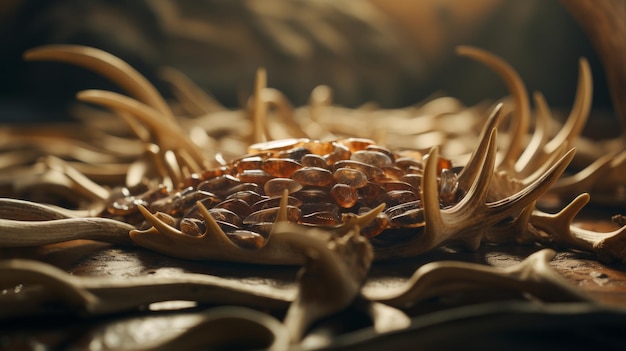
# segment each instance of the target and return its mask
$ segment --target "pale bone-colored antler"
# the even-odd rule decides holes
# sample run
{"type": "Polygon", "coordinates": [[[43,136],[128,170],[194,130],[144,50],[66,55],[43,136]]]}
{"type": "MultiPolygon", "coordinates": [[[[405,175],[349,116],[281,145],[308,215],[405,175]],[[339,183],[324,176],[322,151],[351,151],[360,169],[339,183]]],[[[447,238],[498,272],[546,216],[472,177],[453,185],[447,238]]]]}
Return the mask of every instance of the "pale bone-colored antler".
{"type": "Polygon", "coordinates": [[[397,291],[381,291],[377,289],[368,290],[364,289],[365,296],[398,308],[407,308],[431,298],[461,291],[469,292],[474,291],[483,291],[500,292],[507,296],[528,293],[543,301],[562,302],[591,301],[590,297],[573,286],[551,268],[549,262],[555,255],[554,250],[544,249],[531,255],[518,264],[504,268],[497,268],[480,264],[449,261],[435,262],[428,263],[416,270],[412,277],[397,291]]]}
{"type": "Polygon", "coordinates": [[[129,113],[147,128],[150,132],[154,141],[160,148],[164,152],[169,150],[187,154],[194,162],[188,166],[193,167],[192,171],[199,171],[201,167],[206,164],[204,156],[197,146],[193,144],[180,128],[179,124],[169,120],[156,110],[136,100],[117,93],[107,91],[95,90],[87,90],[78,94],[78,99],[82,101],[103,105],[111,108],[123,110],[129,113]]]}
{"type": "Polygon", "coordinates": [[[530,219],[531,227],[537,235],[537,239],[553,245],[565,246],[590,252],[595,252],[599,259],[607,262],[618,260],[626,263],[626,225],[614,231],[603,233],[586,230],[575,226],[571,224],[578,213],[588,202],[590,198],[589,194],[584,194],[580,195],[567,206],[557,214],[548,214],[537,210],[533,212],[530,219]]]}
{"type": "Polygon", "coordinates": [[[303,250],[307,257],[304,267],[299,274],[298,281],[299,286],[297,298],[290,306],[285,319],[285,323],[289,331],[293,342],[298,342],[314,322],[343,310],[353,303],[360,291],[365,279],[373,258],[373,252],[370,243],[364,238],[360,236],[358,227],[342,237],[333,236],[322,230],[313,228],[306,230],[299,226],[283,222],[278,224],[273,233],[273,239],[282,238],[303,250]]]}
{"type": "Polygon", "coordinates": [[[169,119],[173,118],[172,112],[167,104],[151,83],[142,75],[133,68],[127,63],[114,55],[98,49],[90,47],[75,45],[49,45],[31,49],[25,52],[24,57],[27,60],[53,60],[68,63],[87,68],[111,80],[135,97],[146,104],[157,110],[169,119]]]}
{"type": "Polygon", "coordinates": [[[173,88],[173,92],[176,97],[181,103],[187,112],[194,116],[199,116],[225,110],[225,107],[199,87],[188,77],[183,73],[177,69],[169,67],[159,69],[159,74],[160,78],[169,83],[173,88]]]}

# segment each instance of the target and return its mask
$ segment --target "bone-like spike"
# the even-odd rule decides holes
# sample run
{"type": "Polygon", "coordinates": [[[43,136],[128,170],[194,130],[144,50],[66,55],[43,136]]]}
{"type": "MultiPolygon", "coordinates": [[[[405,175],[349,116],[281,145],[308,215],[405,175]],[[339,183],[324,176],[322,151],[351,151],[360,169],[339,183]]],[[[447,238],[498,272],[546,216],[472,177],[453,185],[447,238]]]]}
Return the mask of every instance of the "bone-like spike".
{"type": "Polygon", "coordinates": [[[493,129],[489,136],[488,143],[486,146],[487,151],[484,155],[483,161],[480,165],[476,164],[479,170],[473,183],[464,197],[453,209],[464,207],[479,207],[484,206],[493,174],[495,164],[496,152],[496,140],[497,130],[493,129]]]}
{"type": "Polygon", "coordinates": [[[269,88],[264,88],[261,92],[262,99],[269,107],[273,107],[278,110],[278,114],[283,124],[287,129],[291,137],[296,138],[309,138],[309,137],[296,122],[294,118],[294,109],[293,107],[285,95],[277,89],[269,88]]]}
{"type": "Polygon", "coordinates": [[[496,72],[505,83],[514,99],[515,103],[515,107],[514,114],[509,132],[512,135],[509,147],[506,151],[500,167],[509,170],[513,170],[515,161],[520,156],[523,145],[524,139],[528,130],[530,117],[530,111],[528,94],[523,82],[515,70],[507,63],[502,59],[486,51],[472,47],[464,46],[457,47],[457,53],[462,56],[468,57],[483,63],[496,72]]]}
{"type": "Polygon", "coordinates": [[[193,116],[198,116],[226,109],[214,98],[199,87],[186,75],[178,69],[171,67],[167,67],[159,69],[159,77],[168,82],[173,88],[173,92],[175,95],[183,104],[193,116]]]}
{"type": "Polygon", "coordinates": [[[27,60],[51,60],[69,63],[87,68],[111,80],[134,96],[139,100],[159,111],[168,119],[173,120],[172,113],[169,107],[153,85],[142,75],[121,59],[104,51],[90,47],[75,45],[49,45],[27,50],[23,56],[27,60]]]}
{"type": "Polygon", "coordinates": [[[547,141],[547,132],[548,123],[551,117],[551,113],[548,105],[543,95],[539,92],[535,92],[533,96],[537,110],[536,117],[535,129],[530,141],[516,163],[514,168],[525,174],[529,170],[542,163],[544,154],[543,153],[543,149],[547,141]]]}
{"type": "Polygon", "coordinates": [[[567,120],[557,135],[549,142],[545,145],[545,152],[550,153],[563,144],[572,145],[573,140],[578,137],[586,122],[590,111],[592,100],[592,77],[590,68],[586,59],[581,58],[579,62],[579,79],[574,104],[567,120]]]}
{"type": "Polygon", "coordinates": [[[266,132],[267,112],[267,105],[262,96],[262,91],[267,87],[267,76],[265,68],[259,68],[256,73],[252,106],[252,123],[253,125],[252,144],[268,141],[269,137],[266,132]]]}
{"type": "Polygon", "coordinates": [[[490,140],[492,130],[498,127],[503,115],[502,111],[503,109],[503,104],[499,103],[493,110],[481,132],[478,145],[475,149],[466,165],[460,173],[458,177],[459,188],[464,189],[469,189],[472,183],[473,183],[481,169],[483,161],[488,150],[487,146],[490,140]]]}
{"type": "Polygon", "coordinates": [[[590,190],[593,185],[597,184],[598,180],[607,175],[611,170],[615,154],[608,154],[598,159],[584,169],[571,176],[559,179],[547,192],[564,196],[586,190],[590,190]]]}
{"type": "Polygon", "coordinates": [[[157,145],[163,150],[172,150],[185,149],[193,158],[199,164],[205,164],[205,159],[198,147],[190,141],[177,124],[167,120],[156,110],[134,99],[113,92],[97,90],[88,90],[79,93],[77,97],[80,100],[103,105],[112,108],[122,109],[128,111],[150,129],[157,145]]]}
{"type": "Polygon", "coordinates": [[[146,219],[162,236],[168,237],[175,240],[177,238],[186,234],[166,223],[153,214],[147,209],[143,205],[138,205],[138,208],[141,213],[146,219]]]}
{"type": "Polygon", "coordinates": [[[227,236],[213,217],[208,211],[206,207],[201,202],[197,202],[196,204],[200,212],[206,223],[207,227],[206,233],[201,236],[203,238],[207,240],[212,240],[216,242],[230,246],[234,248],[238,248],[227,236]]]}
{"type": "Polygon", "coordinates": [[[550,229],[551,238],[558,241],[567,240],[570,225],[579,212],[589,202],[590,196],[586,192],[577,197],[557,214],[550,214],[537,210],[533,211],[531,218],[531,224],[539,229],[550,229]]]}
{"type": "Polygon", "coordinates": [[[288,213],[287,209],[288,203],[288,199],[289,191],[286,189],[284,189],[281,198],[279,205],[279,210],[276,217],[275,222],[276,223],[283,222],[287,222],[288,220],[288,213]]]}

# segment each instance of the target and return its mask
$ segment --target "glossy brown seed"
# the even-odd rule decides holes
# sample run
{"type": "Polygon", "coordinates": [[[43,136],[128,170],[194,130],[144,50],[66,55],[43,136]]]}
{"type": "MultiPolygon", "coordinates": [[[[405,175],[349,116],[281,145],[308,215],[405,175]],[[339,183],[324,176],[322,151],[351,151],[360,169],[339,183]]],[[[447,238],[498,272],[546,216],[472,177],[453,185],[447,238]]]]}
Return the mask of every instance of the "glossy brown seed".
{"type": "Polygon", "coordinates": [[[186,190],[176,195],[169,199],[164,199],[153,202],[148,208],[152,211],[159,211],[167,213],[174,216],[180,216],[196,204],[196,202],[200,201],[208,207],[211,207],[222,200],[215,195],[216,194],[204,191],[190,191],[186,190]]]}
{"type": "Polygon", "coordinates": [[[265,197],[254,191],[244,190],[246,191],[240,191],[232,194],[226,197],[226,200],[233,199],[240,199],[251,205],[261,200],[265,197]]]}
{"type": "Polygon", "coordinates": [[[382,186],[387,192],[395,190],[411,191],[416,193],[417,195],[417,189],[416,189],[410,184],[406,182],[400,181],[385,181],[381,182],[377,183],[382,186]]]}
{"type": "Polygon", "coordinates": [[[375,151],[371,151],[361,150],[363,151],[358,151],[352,154],[350,158],[352,160],[362,162],[379,168],[384,167],[388,167],[393,165],[393,162],[391,158],[385,154],[381,152],[375,151]]]}
{"type": "Polygon", "coordinates": [[[386,193],[383,187],[373,182],[369,182],[363,187],[357,190],[361,196],[366,204],[370,206],[375,207],[376,205],[381,203],[380,198],[386,193]]]}
{"type": "Polygon", "coordinates": [[[168,225],[172,227],[177,227],[178,223],[178,220],[172,216],[168,214],[161,212],[156,212],[154,215],[156,218],[168,225]]]}
{"type": "Polygon", "coordinates": [[[387,203],[387,207],[392,207],[402,203],[410,202],[419,200],[418,196],[412,191],[402,190],[394,190],[388,192],[381,197],[381,202],[387,203]]]}
{"type": "Polygon", "coordinates": [[[341,160],[346,160],[350,158],[351,157],[351,153],[349,149],[345,146],[338,143],[333,143],[334,149],[329,153],[323,156],[326,161],[327,164],[333,164],[341,160]]]}
{"type": "Polygon", "coordinates": [[[405,174],[400,180],[409,184],[415,189],[419,191],[421,187],[422,177],[422,175],[416,174],[405,174]]]}
{"type": "Polygon", "coordinates": [[[215,205],[214,208],[223,208],[231,211],[241,218],[245,218],[247,216],[252,212],[251,207],[247,202],[241,199],[236,198],[232,198],[221,202],[215,205]]]}
{"type": "Polygon", "coordinates": [[[353,160],[344,160],[336,162],[333,166],[333,169],[336,170],[340,168],[345,168],[356,169],[362,172],[366,175],[369,180],[378,179],[383,175],[383,171],[379,168],[365,163],[353,160]]]}
{"type": "Polygon", "coordinates": [[[199,190],[210,192],[218,194],[227,190],[231,188],[236,185],[241,183],[241,181],[233,176],[229,175],[223,175],[214,178],[208,179],[200,183],[197,187],[198,191],[199,190]]]}
{"type": "Polygon", "coordinates": [[[234,212],[224,208],[213,208],[208,210],[209,214],[217,221],[221,221],[226,222],[233,224],[237,226],[242,226],[242,219],[234,212]]]}
{"type": "Polygon", "coordinates": [[[449,169],[443,169],[440,176],[440,180],[439,184],[440,190],[440,202],[445,205],[451,205],[457,201],[458,188],[458,184],[457,175],[449,169]]]}
{"type": "Polygon", "coordinates": [[[391,218],[402,214],[410,210],[419,209],[421,208],[421,201],[417,200],[419,201],[413,201],[400,204],[396,205],[397,206],[389,207],[385,208],[384,212],[391,218]]]}
{"type": "Polygon", "coordinates": [[[337,219],[339,216],[339,206],[335,203],[326,202],[328,203],[305,203],[300,206],[301,212],[303,216],[318,212],[325,212],[333,214],[337,219]]]}
{"type": "Polygon", "coordinates": [[[203,171],[200,177],[202,179],[208,180],[222,176],[227,174],[231,171],[230,167],[226,166],[221,166],[219,167],[203,171]]]}
{"type": "Polygon", "coordinates": [[[274,225],[274,223],[272,222],[262,222],[258,223],[255,223],[247,225],[243,228],[259,234],[266,238],[268,238],[271,232],[274,225]]]}
{"type": "Polygon", "coordinates": [[[300,200],[304,203],[323,203],[332,201],[329,191],[325,189],[309,188],[305,188],[301,190],[292,195],[300,200]]]}
{"type": "Polygon", "coordinates": [[[231,223],[223,221],[218,220],[214,221],[216,222],[222,231],[226,233],[241,229],[243,229],[241,227],[231,223]]]}
{"type": "Polygon", "coordinates": [[[382,172],[383,171],[384,175],[384,179],[391,180],[399,180],[405,175],[405,171],[397,167],[393,166],[388,166],[390,167],[381,167],[382,172]]]}
{"type": "Polygon", "coordinates": [[[253,183],[261,185],[265,184],[266,182],[274,177],[268,173],[264,171],[259,169],[253,170],[245,170],[237,175],[241,182],[249,183],[253,183]]]}
{"type": "Polygon", "coordinates": [[[261,193],[261,191],[262,187],[258,184],[254,183],[243,183],[236,185],[224,191],[222,196],[228,198],[231,194],[247,191],[251,191],[257,193],[261,193]]]}
{"type": "MultiPolygon", "coordinates": [[[[256,212],[260,210],[279,207],[281,200],[281,196],[276,196],[278,197],[266,198],[261,200],[257,202],[250,207],[251,212],[256,212]]],[[[302,201],[292,196],[288,196],[287,201],[288,206],[300,207],[302,205],[302,201]]]]}
{"type": "Polygon", "coordinates": [[[240,229],[226,233],[230,240],[238,246],[245,249],[258,249],[264,246],[265,240],[263,236],[257,233],[251,231],[245,230],[240,229]]]}
{"type": "Polygon", "coordinates": [[[423,209],[419,208],[415,208],[396,215],[392,217],[390,215],[389,225],[393,227],[406,228],[412,228],[423,227],[425,224],[423,209]]]}
{"type": "Polygon", "coordinates": [[[200,236],[204,234],[206,230],[206,224],[203,220],[195,218],[183,218],[180,223],[180,231],[188,235],[195,236],[200,236]]]}
{"type": "Polygon", "coordinates": [[[333,226],[341,224],[341,220],[335,213],[329,212],[325,212],[316,212],[310,213],[306,215],[302,215],[300,221],[301,224],[319,226],[333,226]]]}
{"type": "MultiPolygon", "coordinates": [[[[183,217],[202,219],[203,218],[201,212],[200,212],[196,203],[192,205],[183,212],[183,217]]],[[[198,202],[202,203],[205,208],[210,209],[220,203],[219,198],[209,197],[198,201],[198,202]]]]}
{"type": "Polygon", "coordinates": [[[336,182],[339,183],[348,185],[354,188],[360,188],[364,187],[367,183],[367,176],[362,172],[357,169],[349,168],[339,168],[334,171],[333,176],[336,182]]]}
{"type": "Polygon", "coordinates": [[[245,157],[234,162],[234,166],[235,170],[239,173],[243,172],[244,170],[248,170],[261,169],[261,167],[263,163],[263,158],[259,156],[248,156],[250,157],[245,157]]]}
{"type": "Polygon", "coordinates": [[[271,197],[280,196],[283,194],[284,190],[287,190],[288,194],[291,194],[300,190],[303,188],[302,184],[292,179],[288,178],[274,178],[267,181],[264,186],[264,191],[266,195],[271,197]]]}
{"type": "Polygon", "coordinates": [[[398,156],[388,149],[382,146],[374,144],[373,144],[366,147],[365,151],[374,151],[382,153],[386,155],[394,162],[397,157],[398,156]]]}
{"type": "Polygon", "coordinates": [[[346,146],[347,146],[351,153],[353,153],[359,151],[364,150],[369,146],[375,144],[374,140],[362,138],[345,138],[347,139],[342,139],[337,142],[340,143],[346,146]]]}
{"type": "Polygon", "coordinates": [[[305,155],[311,154],[311,151],[306,148],[302,147],[296,147],[298,148],[289,149],[291,150],[282,151],[276,154],[276,157],[281,158],[287,158],[293,160],[297,162],[300,162],[305,155]]]}
{"type": "MultiPolygon", "coordinates": [[[[274,222],[279,210],[278,206],[274,208],[269,208],[257,211],[252,213],[243,220],[243,223],[247,225],[263,222],[274,222]]],[[[287,206],[287,219],[289,222],[293,222],[297,223],[299,220],[301,212],[299,208],[292,206],[287,206]]]]}
{"type": "Polygon", "coordinates": [[[323,168],[311,167],[305,167],[293,172],[292,179],[303,185],[316,186],[323,187],[328,185],[333,182],[333,174],[328,170],[323,168]]]}
{"type": "Polygon", "coordinates": [[[308,154],[304,156],[303,155],[301,162],[302,166],[309,167],[327,168],[328,166],[327,162],[326,161],[322,156],[314,154],[308,154]]]}
{"type": "Polygon", "coordinates": [[[356,203],[358,199],[358,190],[345,184],[335,184],[331,189],[330,193],[332,197],[339,206],[345,208],[349,208],[353,207],[356,203]]]}
{"type": "Polygon", "coordinates": [[[308,149],[313,153],[322,156],[330,153],[334,150],[333,142],[328,142],[316,140],[313,140],[308,142],[305,146],[308,149]]]}
{"type": "Polygon", "coordinates": [[[195,174],[192,174],[184,180],[183,185],[183,187],[190,187],[197,188],[197,187],[201,182],[205,180],[205,179],[198,174],[193,173],[195,174]]]}
{"type": "Polygon", "coordinates": [[[121,188],[116,190],[110,196],[116,200],[108,202],[106,209],[108,213],[118,216],[124,216],[129,215],[138,211],[138,205],[147,206],[148,202],[141,198],[130,195],[130,191],[126,188],[121,188]]]}
{"type": "Polygon", "coordinates": [[[360,229],[360,234],[367,238],[372,238],[377,236],[383,232],[384,230],[388,228],[389,223],[389,219],[387,215],[383,213],[380,213],[367,225],[360,229]]]}
{"type": "Polygon", "coordinates": [[[421,162],[421,158],[420,156],[420,160],[412,159],[414,158],[404,157],[399,157],[401,158],[397,158],[395,162],[395,166],[405,171],[405,172],[412,168],[413,169],[423,169],[423,165],[421,162]]]}
{"type": "Polygon", "coordinates": [[[261,166],[262,170],[273,176],[278,177],[288,178],[298,169],[302,168],[301,164],[293,160],[284,158],[269,158],[263,162],[261,166]]]}

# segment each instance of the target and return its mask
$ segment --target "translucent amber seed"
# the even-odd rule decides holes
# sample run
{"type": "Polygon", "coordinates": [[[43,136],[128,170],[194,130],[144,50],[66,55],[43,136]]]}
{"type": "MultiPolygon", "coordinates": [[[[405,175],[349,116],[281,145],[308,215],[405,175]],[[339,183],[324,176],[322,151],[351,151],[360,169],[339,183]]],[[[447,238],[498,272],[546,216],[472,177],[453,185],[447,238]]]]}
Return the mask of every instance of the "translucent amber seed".
{"type": "Polygon", "coordinates": [[[382,153],[388,156],[392,161],[392,162],[396,160],[397,154],[396,156],[393,152],[386,148],[382,146],[373,144],[366,147],[365,151],[374,151],[382,153]]]}
{"type": "MultiPolygon", "coordinates": [[[[279,207],[280,203],[282,197],[278,196],[277,197],[267,198],[261,200],[257,202],[250,207],[251,212],[256,212],[260,210],[279,207]]],[[[300,207],[302,205],[302,201],[292,196],[288,196],[287,201],[288,206],[300,207]]]]}
{"type": "Polygon", "coordinates": [[[302,158],[307,155],[312,153],[309,149],[302,147],[297,147],[299,148],[295,148],[277,153],[275,157],[281,158],[285,158],[293,160],[297,162],[301,162],[302,158]]]}
{"type": "Polygon", "coordinates": [[[259,201],[263,199],[265,197],[254,191],[244,190],[245,191],[240,191],[232,194],[227,197],[226,196],[226,200],[233,199],[240,199],[246,202],[250,206],[259,201]]]}
{"type": "Polygon", "coordinates": [[[402,190],[411,191],[417,194],[417,189],[416,189],[410,184],[406,182],[400,181],[386,181],[382,182],[377,183],[382,186],[387,192],[395,190],[402,190]]]}
{"type": "Polygon", "coordinates": [[[358,192],[356,189],[345,184],[335,184],[331,189],[330,193],[332,197],[338,205],[344,208],[349,208],[353,207],[356,203],[358,199],[358,192]]]}
{"type": "Polygon", "coordinates": [[[274,178],[265,183],[264,187],[264,191],[266,195],[272,197],[281,196],[284,190],[287,190],[288,194],[291,194],[298,191],[302,189],[302,185],[296,181],[292,179],[288,178],[274,178]]]}
{"type": "Polygon", "coordinates": [[[328,166],[327,162],[326,161],[322,156],[314,154],[308,154],[304,156],[303,155],[301,162],[302,166],[306,167],[310,167],[327,168],[328,166]]]}
{"type": "Polygon", "coordinates": [[[183,187],[190,187],[197,188],[197,187],[204,179],[198,174],[196,174],[194,173],[184,180],[183,187]]]}
{"type": "Polygon", "coordinates": [[[329,212],[314,212],[306,215],[302,215],[300,221],[301,224],[311,225],[318,226],[333,226],[341,224],[341,220],[335,213],[329,212]]]}
{"type": "Polygon", "coordinates": [[[360,228],[360,234],[367,238],[372,238],[377,236],[383,232],[384,230],[388,228],[389,223],[389,219],[387,215],[383,213],[379,213],[369,224],[362,228],[360,228]]]}
{"type": "Polygon", "coordinates": [[[232,198],[221,202],[214,206],[214,208],[223,208],[231,211],[241,218],[245,218],[247,216],[252,212],[251,207],[247,202],[241,199],[236,198],[232,198]]]}
{"type": "Polygon", "coordinates": [[[364,187],[358,189],[358,191],[361,196],[366,204],[370,206],[375,206],[381,203],[380,198],[386,193],[383,187],[377,184],[372,182],[368,182],[364,187]]]}
{"type": "Polygon", "coordinates": [[[352,160],[362,162],[379,168],[384,167],[388,167],[393,165],[393,162],[391,158],[385,154],[381,152],[375,151],[371,151],[361,150],[363,151],[358,151],[352,154],[350,158],[352,160]]]}
{"type": "Polygon", "coordinates": [[[293,196],[299,199],[304,203],[323,203],[332,201],[329,191],[324,189],[309,188],[307,189],[303,189],[293,194],[293,196]]]}
{"type": "Polygon", "coordinates": [[[417,200],[418,201],[413,201],[400,204],[399,204],[395,206],[385,208],[384,211],[390,218],[401,214],[407,211],[415,209],[420,209],[422,206],[421,201],[417,200]]]}
{"type": "Polygon", "coordinates": [[[367,183],[367,176],[362,172],[357,169],[347,168],[339,168],[334,171],[333,176],[336,182],[339,183],[348,185],[354,188],[360,188],[364,187],[367,183]]]}
{"type": "Polygon", "coordinates": [[[335,217],[339,218],[339,206],[335,203],[326,202],[328,203],[305,203],[300,206],[301,212],[303,216],[318,212],[324,212],[333,214],[335,217]]]}
{"type": "Polygon", "coordinates": [[[422,175],[414,174],[405,174],[400,180],[409,184],[415,189],[416,189],[418,192],[421,187],[422,175]]]}
{"type": "Polygon", "coordinates": [[[224,208],[213,208],[208,210],[212,217],[217,221],[221,221],[230,223],[235,225],[239,227],[243,224],[242,219],[234,212],[224,208]]]}
{"type": "MultiPolygon", "coordinates": [[[[221,201],[217,196],[212,193],[203,191],[193,191],[181,195],[175,196],[173,198],[169,205],[157,210],[170,214],[174,216],[180,216],[194,206],[195,206],[196,202],[200,201],[208,207],[212,207],[213,206],[221,201]]],[[[158,203],[159,202],[154,202],[153,205],[158,203]]]]}
{"type": "Polygon", "coordinates": [[[214,178],[208,179],[200,183],[197,187],[198,191],[199,190],[210,192],[218,194],[227,190],[231,188],[236,185],[241,183],[241,181],[233,176],[229,175],[223,175],[214,178]]]}
{"type": "Polygon", "coordinates": [[[219,167],[203,171],[200,177],[202,179],[208,180],[222,176],[227,174],[230,173],[231,169],[227,166],[221,166],[219,167]]]}
{"type": "MultiPolygon", "coordinates": [[[[243,220],[243,223],[246,225],[263,222],[274,222],[279,210],[278,206],[274,208],[269,208],[257,211],[252,213],[243,220]]],[[[287,219],[289,222],[293,222],[297,223],[299,220],[301,212],[299,208],[292,206],[287,206],[287,219]]]]}
{"type": "Polygon", "coordinates": [[[261,234],[246,230],[239,229],[231,232],[226,232],[226,234],[229,238],[232,241],[238,246],[245,249],[257,249],[262,248],[265,242],[265,238],[261,234]]]}
{"type": "Polygon", "coordinates": [[[359,161],[351,160],[343,160],[336,162],[333,166],[334,170],[341,168],[345,168],[356,169],[362,172],[367,176],[368,180],[378,179],[383,175],[383,171],[379,168],[359,161]]]}
{"type": "Polygon", "coordinates": [[[333,182],[333,174],[328,170],[323,168],[311,167],[305,167],[293,172],[292,179],[303,185],[315,186],[322,187],[329,185],[333,182]]]}
{"type": "Polygon", "coordinates": [[[410,168],[417,169],[423,169],[423,164],[419,161],[411,158],[405,157],[399,157],[401,158],[397,158],[395,162],[395,166],[405,171],[405,172],[409,170],[410,168]]]}
{"type": "MultiPolygon", "coordinates": [[[[192,204],[188,209],[187,208],[183,215],[185,217],[201,219],[203,218],[198,208],[196,203],[192,204]]],[[[219,199],[217,198],[208,197],[204,199],[199,201],[199,202],[203,204],[205,208],[210,209],[220,203],[219,199]]]]}
{"type": "Polygon", "coordinates": [[[236,185],[228,189],[223,192],[223,197],[224,197],[228,198],[231,194],[247,191],[251,191],[257,193],[261,193],[261,189],[262,189],[260,185],[255,183],[243,183],[236,185]]]}
{"type": "Polygon", "coordinates": [[[418,196],[412,191],[404,190],[394,190],[388,192],[381,197],[381,202],[387,203],[387,207],[392,207],[404,203],[419,200],[418,196]]]}
{"type": "Polygon", "coordinates": [[[241,227],[231,223],[223,221],[217,220],[216,221],[216,222],[222,231],[226,233],[241,229],[243,229],[241,227]]]}
{"type": "Polygon", "coordinates": [[[206,230],[206,225],[204,221],[200,219],[192,218],[183,218],[180,223],[180,230],[184,233],[188,235],[195,236],[200,236],[204,234],[206,230]]]}
{"type": "Polygon", "coordinates": [[[304,146],[308,149],[314,154],[316,154],[322,156],[328,154],[332,152],[334,148],[333,142],[328,142],[316,140],[311,140],[304,146]]]}
{"type": "Polygon", "coordinates": [[[302,168],[302,165],[294,160],[282,158],[269,158],[263,162],[261,167],[263,171],[275,177],[289,178],[295,171],[302,168]]]}
{"type": "Polygon", "coordinates": [[[384,174],[384,178],[390,180],[399,180],[405,175],[405,171],[397,167],[393,166],[390,166],[386,167],[381,167],[381,171],[382,170],[384,174]]]}
{"type": "Polygon", "coordinates": [[[400,214],[394,216],[390,216],[389,223],[390,226],[400,228],[415,228],[424,226],[425,222],[423,213],[423,209],[419,208],[411,209],[400,214]]]}
{"type": "Polygon", "coordinates": [[[351,153],[353,153],[359,151],[364,150],[369,146],[373,145],[376,143],[374,141],[370,139],[360,138],[345,138],[347,139],[343,139],[336,141],[346,146],[347,146],[351,153]]]}
{"type": "Polygon", "coordinates": [[[443,169],[440,176],[440,180],[439,184],[440,190],[440,202],[445,205],[451,205],[455,203],[457,199],[458,187],[458,182],[457,175],[449,169],[443,169]]]}
{"type": "Polygon", "coordinates": [[[333,151],[323,156],[323,157],[326,161],[327,164],[333,164],[341,160],[346,160],[350,158],[351,157],[351,153],[349,149],[345,146],[338,143],[333,143],[334,148],[333,151]]]}
{"type": "Polygon", "coordinates": [[[252,170],[245,170],[237,175],[241,182],[251,183],[255,183],[261,185],[265,184],[266,182],[274,177],[268,173],[260,169],[256,169],[252,170]]]}
{"type": "Polygon", "coordinates": [[[248,156],[250,157],[245,157],[241,159],[234,162],[234,167],[239,174],[245,170],[249,170],[260,169],[263,163],[263,158],[259,156],[248,156]]]}

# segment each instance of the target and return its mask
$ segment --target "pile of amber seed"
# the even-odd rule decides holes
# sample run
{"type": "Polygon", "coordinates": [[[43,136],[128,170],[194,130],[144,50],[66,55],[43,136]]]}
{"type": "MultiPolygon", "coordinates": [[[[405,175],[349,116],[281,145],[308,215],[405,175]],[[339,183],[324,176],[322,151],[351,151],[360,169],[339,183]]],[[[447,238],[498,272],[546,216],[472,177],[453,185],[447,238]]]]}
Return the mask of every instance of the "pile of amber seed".
{"type": "MultiPolygon", "coordinates": [[[[304,139],[292,139],[268,142],[252,145],[247,156],[232,161],[228,164],[191,177],[174,193],[162,187],[154,190],[120,188],[113,196],[106,209],[106,216],[121,219],[140,228],[147,226],[137,207],[140,203],[167,223],[189,235],[202,235],[206,230],[206,224],[198,209],[197,201],[203,204],[229,238],[242,247],[261,247],[269,234],[277,215],[282,194],[285,190],[289,193],[287,211],[289,221],[309,226],[331,227],[341,224],[347,216],[366,212],[382,203],[386,204],[384,211],[366,227],[361,229],[361,235],[372,238],[389,229],[419,228],[424,225],[420,193],[423,159],[428,156],[415,151],[392,152],[368,139],[351,138],[328,142],[323,142],[304,139]]],[[[458,189],[457,175],[448,159],[440,158],[438,162],[440,206],[444,208],[452,206],[462,197],[462,189],[458,189]]]]}

